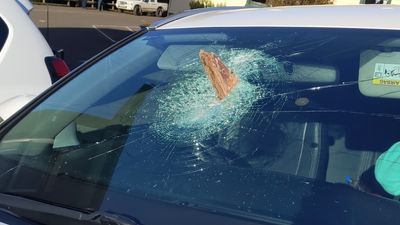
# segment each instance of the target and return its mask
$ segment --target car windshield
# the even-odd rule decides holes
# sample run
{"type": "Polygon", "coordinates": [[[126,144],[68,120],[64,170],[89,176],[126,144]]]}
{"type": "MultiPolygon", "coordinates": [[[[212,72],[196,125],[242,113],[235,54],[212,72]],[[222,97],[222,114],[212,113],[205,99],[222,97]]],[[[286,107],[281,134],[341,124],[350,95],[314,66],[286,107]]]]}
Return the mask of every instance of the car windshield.
{"type": "Polygon", "coordinates": [[[399,221],[400,204],[397,200],[398,180],[386,181],[379,177],[378,159],[400,140],[400,88],[400,31],[392,31],[353,29],[303,28],[198,28],[149,31],[106,55],[40,103],[3,136],[0,143],[0,191],[82,211],[110,210],[140,217],[144,224],[151,224],[153,218],[141,210],[136,199],[149,200],[235,218],[261,222],[277,221],[281,224],[395,224],[399,221]]]}

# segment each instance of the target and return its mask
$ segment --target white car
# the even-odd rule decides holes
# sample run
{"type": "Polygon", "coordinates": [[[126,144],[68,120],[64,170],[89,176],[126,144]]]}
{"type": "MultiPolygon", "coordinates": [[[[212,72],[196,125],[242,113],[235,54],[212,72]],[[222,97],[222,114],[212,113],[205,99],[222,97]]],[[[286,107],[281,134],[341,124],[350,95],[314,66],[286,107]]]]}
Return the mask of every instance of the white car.
{"type": "Polygon", "coordinates": [[[168,4],[164,2],[160,2],[159,0],[117,0],[116,4],[116,8],[120,11],[134,11],[132,12],[136,15],[140,15],[150,13],[160,17],[166,15],[168,8],[168,4]]]}
{"type": "Polygon", "coordinates": [[[0,208],[40,224],[71,225],[116,224],[143,225],[400,225],[400,219],[400,13],[400,6],[372,5],[366,6],[323,6],[267,8],[227,8],[194,10],[159,21],[123,40],[88,61],[33,101],[22,111],[0,125],[0,208]]]}
{"type": "Polygon", "coordinates": [[[32,5],[29,1],[23,0],[1,0],[0,3],[0,121],[5,120],[30,100],[49,87],[57,78],[55,73],[62,75],[68,71],[64,62],[54,56],[53,52],[44,38],[27,14],[32,9],[32,5]]]}

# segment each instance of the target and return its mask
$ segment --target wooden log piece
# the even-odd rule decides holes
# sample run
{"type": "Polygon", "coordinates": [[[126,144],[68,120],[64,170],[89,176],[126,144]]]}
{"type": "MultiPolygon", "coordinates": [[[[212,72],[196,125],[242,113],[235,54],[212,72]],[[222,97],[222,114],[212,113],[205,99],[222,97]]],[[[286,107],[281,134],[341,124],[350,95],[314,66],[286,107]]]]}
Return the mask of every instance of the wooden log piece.
{"type": "Polygon", "coordinates": [[[211,52],[207,52],[203,50],[200,50],[199,54],[201,62],[206,73],[208,78],[212,84],[213,87],[219,100],[223,100],[229,94],[239,81],[238,76],[223,63],[221,59],[215,54],[211,52]]]}

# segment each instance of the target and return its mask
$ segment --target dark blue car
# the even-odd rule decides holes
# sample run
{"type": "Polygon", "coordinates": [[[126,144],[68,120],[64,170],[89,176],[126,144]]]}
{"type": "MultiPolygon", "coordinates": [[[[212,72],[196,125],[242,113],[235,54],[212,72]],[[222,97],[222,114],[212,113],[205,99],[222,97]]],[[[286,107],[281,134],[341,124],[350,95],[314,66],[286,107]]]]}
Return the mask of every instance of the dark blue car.
{"type": "Polygon", "coordinates": [[[152,25],[111,47],[76,69],[11,118],[2,123],[0,130],[0,205],[6,215],[4,224],[24,224],[20,222],[7,222],[7,218],[41,224],[66,224],[221,225],[290,224],[301,225],[399,225],[400,221],[399,185],[397,147],[400,135],[400,7],[367,6],[363,7],[305,7],[260,9],[250,8],[231,8],[187,12],[152,25]]]}

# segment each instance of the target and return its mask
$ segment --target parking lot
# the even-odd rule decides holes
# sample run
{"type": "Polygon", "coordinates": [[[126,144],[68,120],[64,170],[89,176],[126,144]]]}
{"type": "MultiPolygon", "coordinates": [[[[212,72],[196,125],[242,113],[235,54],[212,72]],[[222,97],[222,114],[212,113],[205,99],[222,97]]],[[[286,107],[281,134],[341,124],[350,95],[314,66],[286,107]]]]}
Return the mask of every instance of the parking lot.
{"type": "Polygon", "coordinates": [[[35,5],[30,15],[34,22],[46,38],[53,49],[64,49],[65,53],[65,59],[71,68],[74,68],[83,62],[116,42],[138,30],[141,25],[147,25],[160,18],[149,16],[136,16],[126,13],[120,13],[112,11],[98,11],[94,9],[85,9],[77,7],[50,6],[42,5],[35,5]]]}

